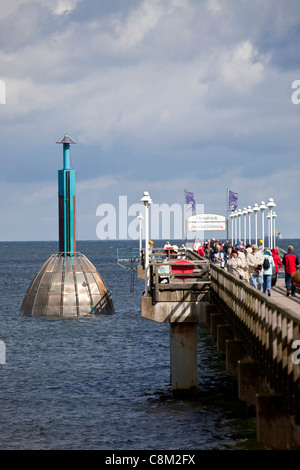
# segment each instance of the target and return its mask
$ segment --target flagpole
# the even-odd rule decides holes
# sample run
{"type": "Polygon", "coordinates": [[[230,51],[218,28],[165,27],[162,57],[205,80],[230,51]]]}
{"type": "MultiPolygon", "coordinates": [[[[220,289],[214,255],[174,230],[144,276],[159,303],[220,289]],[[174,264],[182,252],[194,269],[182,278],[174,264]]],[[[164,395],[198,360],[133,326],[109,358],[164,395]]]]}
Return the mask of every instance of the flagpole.
{"type": "MultiPolygon", "coordinates": [[[[187,209],[192,209],[192,211],[195,210],[195,204],[194,193],[187,192],[185,189],[185,195],[186,199],[185,210],[187,213],[187,209]]],[[[187,215],[185,215],[186,229],[186,245],[187,247],[188,239],[188,230],[187,219],[187,215]]]]}
{"type": "Polygon", "coordinates": [[[229,199],[229,189],[227,189],[227,201],[226,214],[226,218],[227,224],[226,222],[227,232],[227,240],[229,240],[229,228],[228,223],[229,225],[228,219],[228,215],[229,199]]]}
{"type": "Polygon", "coordinates": [[[187,243],[187,218],[186,211],[187,207],[185,206],[187,206],[186,199],[186,190],[184,190],[185,194],[185,201],[184,205],[185,217],[185,228],[186,244],[186,249],[188,248],[187,243]]]}

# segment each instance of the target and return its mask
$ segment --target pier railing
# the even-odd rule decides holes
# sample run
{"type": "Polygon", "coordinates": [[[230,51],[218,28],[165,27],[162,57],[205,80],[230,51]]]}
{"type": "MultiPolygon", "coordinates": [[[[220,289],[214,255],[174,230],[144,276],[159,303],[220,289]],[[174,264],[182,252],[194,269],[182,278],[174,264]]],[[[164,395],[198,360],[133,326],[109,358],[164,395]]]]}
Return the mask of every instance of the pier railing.
{"type": "Polygon", "coordinates": [[[265,378],[271,392],[282,394],[284,408],[289,414],[294,416],[296,424],[300,424],[300,367],[296,352],[297,346],[299,349],[300,341],[300,319],[293,311],[279,306],[259,291],[220,268],[212,264],[210,267],[211,285],[212,292],[217,302],[220,303],[229,324],[236,338],[242,340],[244,348],[248,356],[259,364],[260,375],[265,378]]]}
{"type": "Polygon", "coordinates": [[[209,274],[210,264],[208,260],[191,260],[179,257],[179,258],[170,256],[161,258],[154,257],[149,260],[150,276],[150,290],[152,293],[153,301],[156,302],[160,300],[160,293],[164,291],[197,291],[208,292],[210,285],[210,278],[209,274]]]}

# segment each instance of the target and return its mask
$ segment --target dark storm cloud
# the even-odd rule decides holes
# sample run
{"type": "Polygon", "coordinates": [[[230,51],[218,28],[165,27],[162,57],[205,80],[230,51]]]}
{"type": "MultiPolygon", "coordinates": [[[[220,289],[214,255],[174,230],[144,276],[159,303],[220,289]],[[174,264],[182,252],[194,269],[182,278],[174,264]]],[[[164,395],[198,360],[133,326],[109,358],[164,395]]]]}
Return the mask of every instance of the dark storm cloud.
{"type": "Polygon", "coordinates": [[[291,103],[291,82],[300,78],[298,55],[300,13],[297,1],[219,0],[117,0],[20,0],[13,3],[3,0],[0,7],[0,48],[1,78],[7,84],[7,104],[0,107],[2,176],[3,187],[18,191],[21,186],[27,202],[37,205],[39,191],[45,204],[48,200],[41,185],[44,181],[48,188],[55,187],[56,171],[61,165],[61,148],[54,143],[67,131],[79,143],[73,150],[73,161],[84,188],[80,207],[88,207],[93,216],[97,202],[115,200],[117,194],[128,194],[135,202],[146,184],[154,193],[154,199],[182,200],[183,187],[195,192],[202,203],[204,197],[217,210],[227,187],[239,192],[241,203],[247,205],[266,198],[276,187],[276,198],[284,204],[296,198],[296,183],[299,171],[298,158],[299,108],[291,103]],[[284,191],[287,167],[290,171],[289,192],[284,191]],[[103,190],[94,183],[89,187],[88,180],[101,183],[103,190]]]}

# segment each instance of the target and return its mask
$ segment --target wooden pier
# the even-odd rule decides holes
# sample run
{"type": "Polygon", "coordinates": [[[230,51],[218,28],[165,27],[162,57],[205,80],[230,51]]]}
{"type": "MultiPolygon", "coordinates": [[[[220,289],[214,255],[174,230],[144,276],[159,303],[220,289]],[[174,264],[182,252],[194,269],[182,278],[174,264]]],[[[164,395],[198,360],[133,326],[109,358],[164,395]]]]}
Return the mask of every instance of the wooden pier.
{"type": "Polygon", "coordinates": [[[217,342],[219,341],[218,334],[222,335],[223,347],[219,346],[218,350],[226,355],[226,365],[227,371],[238,374],[239,392],[239,398],[256,409],[257,425],[257,437],[258,441],[276,449],[288,449],[300,446],[300,367],[297,351],[299,347],[297,343],[300,339],[300,305],[299,298],[287,297],[283,279],[279,279],[276,287],[272,289],[270,298],[245,282],[237,279],[221,268],[211,265],[211,296],[210,315],[216,315],[215,326],[217,332],[217,342]]]}
{"type": "MultiPolygon", "coordinates": [[[[174,394],[197,394],[197,324],[202,321],[209,325],[211,334],[215,339],[218,352],[224,356],[227,372],[237,375],[239,398],[247,403],[248,407],[256,411],[257,425],[257,440],[270,448],[279,449],[300,448],[300,298],[287,297],[283,279],[279,278],[269,297],[256,289],[206,260],[201,259],[190,250],[170,256],[159,250],[152,254],[149,267],[150,275],[150,287],[148,295],[141,297],[141,313],[143,317],[156,321],[170,323],[170,364],[172,387],[174,394]]],[[[139,277],[143,278],[143,266],[140,266],[139,277]]]]}

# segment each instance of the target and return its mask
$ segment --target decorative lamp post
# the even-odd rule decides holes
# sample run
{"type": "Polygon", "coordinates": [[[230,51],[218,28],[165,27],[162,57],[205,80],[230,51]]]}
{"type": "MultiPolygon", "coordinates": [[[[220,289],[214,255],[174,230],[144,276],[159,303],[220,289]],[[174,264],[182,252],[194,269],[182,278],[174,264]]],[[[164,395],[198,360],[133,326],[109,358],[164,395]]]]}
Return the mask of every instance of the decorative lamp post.
{"type": "Polygon", "coordinates": [[[140,211],[138,216],[139,222],[139,251],[140,261],[141,263],[142,253],[142,223],[143,217],[140,211]]]}
{"type": "Polygon", "coordinates": [[[237,242],[237,215],[238,217],[237,211],[234,211],[233,216],[234,214],[235,224],[234,222],[235,228],[235,245],[237,242]]]}
{"type": "Polygon", "coordinates": [[[246,242],[247,234],[246,225],[246,221],[247,209],[248,208],[244,207],[243,212],[242,211],[244,218],[244,234],[245,244],[246,242]]]}
{"type": "Polygon", "coordinates": [[[232,212],[230,213],[231,223],[231,233],[232,245],[233,247],[234,233],[234,213],[232,212]]]}
{"type": "Polygon", "coordinates": [[[238,220],[239,226],[238,224],[239,229],[238,236],[238,241],[242,240],[241,239],[241,217],[242,213],[241,209],[238,209],[237,216],[238,214],[238,220]]]}
{"type": "Polygon", "coordinates": [[[273,244],[273,248],[276,248],[276,239],[275,224],[275,219],[277,216],[276,212],[274,211],[272,215],[273,219],[273,238],[274,242],[273,244]]]}
{"type": "MultiPolygon", "coordinates": [[[[249,225],[248,224],[248,229],[249,243],[251,246],[251,213],[253,212],[250,205],[249,205],[247,209],[249,225]]],[[[246,244],[246,239],[245,242],[246,244]]]]}
{"type": "Polygon", "coordinates": [[[268,226],[268,245],[271,249],[271,234],[270,223],[271,217],[270,213],[267,214],[268,226]]]}
{"type": "Polygon", "coordinates": [[[276,203],[275,205],[273,198],[269,198],[269,200],[267,204],[268,209],[269,207],[270,213],[270,246],[271,250],[273,247],[272,244],[273,246],[272,224],[272,212],[274,207],[276,207],[276,203]]]}
{"type": "Polygon", "coordinates": [[[145,206],[145,291],[144,296],[148,296],[149,288],[149,246],[148,248],[149,242],[149,207],[152,202],[149,193],[145,191],[141,200],[145,206]]]}
{"type": "Polygon", "coordinates": [[[264,212],[267,208],[267,206],[266,206],[264,201],[261,201],[261,204],[259,208],[261,210],[262,214],[262,240],[263,250],[264,248],[265,242],[264,225],[264,212]]]}
{"type": "Polygon", "coordinates": [[[253,211],[255,215],[255,243],[257,246],[257,214],[259,210],[258,204],[256,203],[255,202],[253,209],[253,211]]]}

